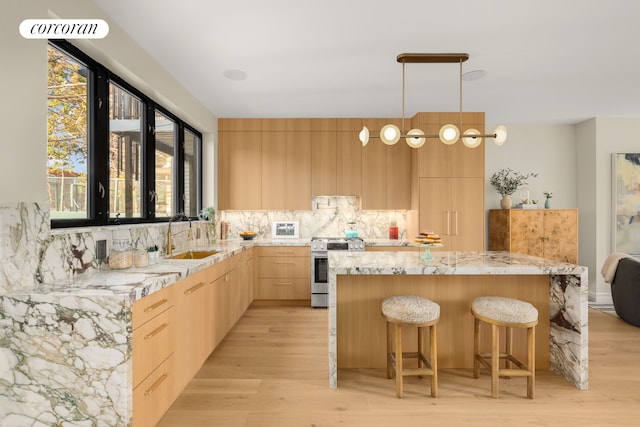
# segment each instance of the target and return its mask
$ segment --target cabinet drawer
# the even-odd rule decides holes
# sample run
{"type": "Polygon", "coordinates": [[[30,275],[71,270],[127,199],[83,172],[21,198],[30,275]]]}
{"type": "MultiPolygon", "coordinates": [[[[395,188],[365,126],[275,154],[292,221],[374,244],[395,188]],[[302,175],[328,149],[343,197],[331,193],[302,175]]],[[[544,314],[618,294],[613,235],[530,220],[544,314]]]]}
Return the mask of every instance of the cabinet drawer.
{"type": "Polygon", "coordinates": [[[259,259],[259,278],[286,278],[290,279],[297,278],[310,278],[310,258],[306,257],[273,257],[261,256],[259,259]]]}
{"type": "Polygon", "coordinates": [[[310,248],[306,246],[275,246],[273,247],[259,247],[259,256],[286,257],[310,257],[310,248]]]}
{"type": "Polygon", "coordinates": [[[296,300],[302,299],[307,300],[310,298],[310,279],[260,279],[259,282],[257,292],[256,299],[285,300],[293,299],[296,300]]]}
{"type": "Polygon", "coordinates": [[[169,286],[140,299],[133,303],[132,312],[132,326],[134,330],[167,309],[174,304],[173,291],[174,291],[173,286],[169,286]]]}
{"type": "Polygon", "coordinates": [[[159,366],[140,384],[133,390],[133,427],[154,427],[160,420],[172,403],[174,396],[174,357],[171,355],[159,366]]]}
{"type": "Polygon", "coordinates": [[[173,352],[175,333],[175,308],[171,307],[137,329],[133,331],[133,381],[134,387],[140,383],[162,362],[173,352]]]}

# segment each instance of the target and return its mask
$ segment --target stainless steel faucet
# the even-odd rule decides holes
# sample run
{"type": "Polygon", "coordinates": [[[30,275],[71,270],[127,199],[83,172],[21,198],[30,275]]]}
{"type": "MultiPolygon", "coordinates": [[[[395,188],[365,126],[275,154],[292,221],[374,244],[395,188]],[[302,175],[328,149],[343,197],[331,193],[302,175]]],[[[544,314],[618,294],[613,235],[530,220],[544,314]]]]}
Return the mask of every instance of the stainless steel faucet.
{"type": "MultiPolygon", "coordinates": [[[[188,236],[189,240],[193,240],[192,231],[192,225],[190,219],[183,213],[178,213],[169,219],[168,229],[167,234],[167,239],[166,254],[170,256],[173,252],[174,246],[172,243],[171,223],[180,220],[185,221],[189,221],[189,229],[187,230],[189,234],[188,236]]],[[[179,232],[174,234],[179,234],[183,232],[179,232]]]]}

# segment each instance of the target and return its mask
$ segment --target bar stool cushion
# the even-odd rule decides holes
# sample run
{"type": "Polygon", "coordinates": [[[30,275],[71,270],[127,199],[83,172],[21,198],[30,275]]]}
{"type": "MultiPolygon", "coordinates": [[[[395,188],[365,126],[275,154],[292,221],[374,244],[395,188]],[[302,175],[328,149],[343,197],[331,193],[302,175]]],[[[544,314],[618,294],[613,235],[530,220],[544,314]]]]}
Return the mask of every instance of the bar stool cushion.
{"type": "Polygon", "coordinates": [[[511,298],[492,296],[476,297],[472,303],[472,311],[477,314],[488,319],[492,319],[499,322],[521,324],[535,322],[538,317],[538,311],[533,305],[527,302],[511,298]]]}
{"type": "Polygon", "coordinates": [[[423,323],[435,320],[439,318],[440,311],[440,307],[437,303],[425,298],[417,296],[394,296],[384,300],[382,304],[382,311],[383,315],[401,322],[412,323],[423,323]]]}

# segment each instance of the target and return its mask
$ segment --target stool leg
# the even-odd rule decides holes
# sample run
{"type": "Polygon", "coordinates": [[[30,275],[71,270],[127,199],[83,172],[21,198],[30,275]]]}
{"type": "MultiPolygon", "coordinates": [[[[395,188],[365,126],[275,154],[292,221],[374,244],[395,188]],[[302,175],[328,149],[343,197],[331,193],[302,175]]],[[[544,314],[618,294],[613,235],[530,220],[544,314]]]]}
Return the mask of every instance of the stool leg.
{"type": "Polygon", "coordinates": [[[527,377],[527,396],[533,400],[535,393],[535,327],[531,327],[527,329],[528,353],[528,360],[527,365],[531,375],[527,377]]]}
{"type": "Polygon", "coordinates": [[[396,393],[398,398],[402,398],[403,392],[403,377],[402,373],[403,367],[402,344],[402,330],[400,324],[395,324],[395,344],[396,380],[396,393]]]}
{"type": "MultiPolygon", "coordinates": [[[[505,352],[508,356],[512,354],[513,343],[512,336],[512,328],[510,327],[506,327],[505,342],[506,340],[505,347],[505,352]]],[[[505,366],[508,370],[509,369],[513,366],[509,358],[507,357],[505,361],[505,366]]]]}
{"type": "Polygon", "coordinates": [[[386,356],[387,364],[387,377],[388,379],[392,378],[392,365],[391,361],[392,347],[392,339],[391,326],[392,326],[390,322],[386,322],[386,326],[387,348],[387,358],[386,356]]]}
{"type": "Polygon", "coordinates": [[[480,326],[480,322],[478,318],[474,318],[474,346],[473,369],[473,378],[479,378],[479,363],[477,359],[479,352],[479,340],[480,326]]]}
{"type": "Polygon", "coordinates": [[[491,372],[491,394],[493,398],[498,398],[499,374],[499,330],[498,325],[492,324],[492,340],[491,363],[492,367],[491,372]]]}
{"type": "MultiPolygon", "coordinates": [[[[417,327],[417,339],[418,337],[417,350],[418,354],[421,354],[423,351],[423,328],[421,327],[417,327]]],[[[423,367],[423,363],[420,357],[418,357],[418,368],[419,368],[423,367]]]]}
{"type": "Polygon", "coordinates": [[[431,397],[437,397],[438,391],[437,352],[437,343],[436,324],[430,326],[430,357],[431,367],[433,371],[431,387],[431,397]]]}

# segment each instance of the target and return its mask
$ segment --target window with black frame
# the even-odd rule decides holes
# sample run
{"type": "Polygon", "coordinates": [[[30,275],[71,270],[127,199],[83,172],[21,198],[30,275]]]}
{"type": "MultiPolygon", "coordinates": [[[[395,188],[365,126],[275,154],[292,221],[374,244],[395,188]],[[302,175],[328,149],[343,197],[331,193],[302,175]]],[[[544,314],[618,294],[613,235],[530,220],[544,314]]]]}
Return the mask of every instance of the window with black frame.
{"type": "Polygon", "coordinates": [[[167,219],[180,212],[195,218],[201,208],[202,135],[192,127],[67,42],[63,41],[50,41],[48,48],[48,150],[47,179],[52,227],[61,227],[150,222],[167,219]]]}

